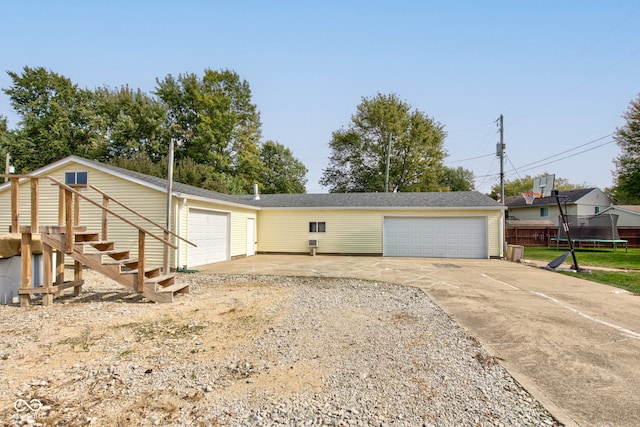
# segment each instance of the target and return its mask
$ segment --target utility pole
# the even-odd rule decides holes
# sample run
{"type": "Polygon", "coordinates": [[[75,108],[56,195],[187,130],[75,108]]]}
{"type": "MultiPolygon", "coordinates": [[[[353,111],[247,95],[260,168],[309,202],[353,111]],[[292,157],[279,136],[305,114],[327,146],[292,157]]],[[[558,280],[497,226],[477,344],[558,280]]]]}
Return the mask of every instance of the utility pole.
{"type": "Polygon", "coordinates": [[[391,144],[392,138],[390,132],[387,136],[388,141],[387,142],[386,164],[385,177],[385,192],[389,192],[389,178],[390,160],[390,156],[391,144]]]}
{"type": "Polygon", "coordinates": [[[504,206],[505,201],[504,190],[504,151],[505,149],[504,138],[503,115],[501,114],[498,119],[499,125],[499,130],[500,140],[497,146],[497,155],[500,159],[500,196],[501,202],[504,206]]]}
{"type": "MultiPolygon", "coordinates": [[[[6,153],[5,169],[4,173],[6,174],[10,174],[10,154],[8,153],[6,153]]],[[[6,177],[5,176],[4,180],[6,183],[9,179],[10,178],[6,177]]]]}
{"type": "MultiPolygon", "coordinates": [[[[171,138],[169,148],[167,190],[166,213],[166,230],[170,230],[172,221],[172,196],[173,180],[174,158],[174,147],[175,143],[173,138],[171,138]]],[[[165,244],[163,247],[163,274],[169,274],[170,270],[170,260],[169,247],[165,244]]],[[[164,237],[167,242],[170,238],[168,231],[164,231],[164,237]]]]}

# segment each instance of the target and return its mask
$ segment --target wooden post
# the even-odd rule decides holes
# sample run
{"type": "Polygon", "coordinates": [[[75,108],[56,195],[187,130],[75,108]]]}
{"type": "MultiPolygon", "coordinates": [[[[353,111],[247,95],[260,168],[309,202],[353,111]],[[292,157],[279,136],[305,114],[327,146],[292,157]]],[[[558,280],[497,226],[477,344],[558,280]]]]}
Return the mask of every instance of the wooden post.
{"type": "Polygon", "coordinates": [[[19,179],[12,177],[11,180],[11,231],[13,233],[19,233],[19,179]]]}
{"type": "Polygon", "coordinates": [[[65,259],[65,255],[64,252],[60,251],[56,251],[56,285],[60,285],[64,283],[64,270],[65,266],[64,263],[65,259]]]}
{"type": "Polygon", "coordinates": [[[65,234],[66,239],[65,242],[65,249],[66,253],[72,253],[73,251],[73,212],[73,194],[69,191],[65,189],[65,234]]]}
{"type": "Polygon", "coordinates": [[[30,221],[32,233],[38,233],[38,229],[39,217],[38,219],[39,211],[38,205],[39,195],[39,178],[35,177],[31,179],[31,221],[30,221]]]}
{"type": "MultiPolygon", "coordinates": [[[[83,266],[81,262],[75,261],[74,264],[74,281],[77,283],[84,283],[82,282],[83,276],[83,266]]],[[[73,296],[79,296],[81,292],[82,288],[82,284],[74,286],[73,296]]]]}
{"type": "Polygon", "coordinates": [[[63,225],[65,222],[65,213],[64,215],[65,209],[65,189],[61,187],[59,187],[59,191],[58,212],[58,221],[57,225],[63,225]]]}
{"type": "MultiPolygon", "coordinates": [[[[73,225],[75,226],[80,224],[80,197],[78,194],[74,194],[74,204],[73,202],[74,208],[73,225]]],[[[75,189],[77,190],[77,186],[75,189]]]]}
{"type": "Polygon", "coordinates": [[[43,243],[42,245],[43,249],[43,268],[42,281],[41,285],[43,288],[43,305],[50,305],[53,301],[53,297],[51,288],[53,283],[52,272],[52,264],[53,248],[47,244],[43,243]]]}
{"type": "Polygon", "coordinates": [[[145,275],[145,233],[141,230],[139,230],[138,245],[138,262],[137,285],[137,291],[142,293],[144,289],[145,275]]]}
{"type": "MultiPolygon", "coordinates": [[[[21,289],[30,289],[32,286],[32,259],[31,254],[32,237],[30,233],[22,233],[21,246],[21,289]]],[[[29,306],[31,294],[26,294],[20,294],[20,307],[29,306]]]]}
{"type": "Polygon", "coordinates": [[[109,209],[109,199],[106,195],[104,196],[103,197],[103,207],[106,208],[102,210],[102,231],[101,236],[104,241],[108,240],[108,213],[105,209],[109,209]]]}
{"type": "MultiPolygon", "coordinates": [[[[163,274],[166,274],[165,275],[170,273],[170,254],[169,247],[167,244],[163,243],[163,274]]],[[[163,235],[165,240],[169,241],[171,237],[168,231],[169,230],[165,230],[163,235]]]]}

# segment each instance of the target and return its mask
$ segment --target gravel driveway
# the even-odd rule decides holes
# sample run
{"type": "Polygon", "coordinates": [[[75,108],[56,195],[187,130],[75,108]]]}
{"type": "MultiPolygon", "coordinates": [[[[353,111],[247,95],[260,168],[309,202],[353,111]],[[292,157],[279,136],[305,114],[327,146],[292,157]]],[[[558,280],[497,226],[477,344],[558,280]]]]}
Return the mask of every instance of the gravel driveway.
{"type": "Polygon", "coordinates": [[[148,425],[257,426],[280,425],[445,426],[535,426],[560,425],[500,365],[417,288],[349,279],[263,277],[247,275],[190,274],[179,278],[193,283],[192,293],[180,296],[173,305],[159,305],[142,302],[110,281],[87,270],[85,289],[79,298],[65,297],[48,307],[0,306],[0,320],[4,334],[0,350],[0,421],[6,425],[82,425],[111,426],[148,425]],[[23,404],[31,402],[32,411],[23,404]]]}

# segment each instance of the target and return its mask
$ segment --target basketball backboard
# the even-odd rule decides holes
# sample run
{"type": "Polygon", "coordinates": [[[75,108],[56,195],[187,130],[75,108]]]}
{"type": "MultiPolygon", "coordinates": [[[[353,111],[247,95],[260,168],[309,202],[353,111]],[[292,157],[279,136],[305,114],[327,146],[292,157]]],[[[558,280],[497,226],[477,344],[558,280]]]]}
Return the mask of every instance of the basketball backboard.
{"type": "Polygon", "coordinates": [[[555,175],[546,175],[541,177],[535,178],[532,190],[534,193],[538,193],[542,195],[542,197],[549,197],[553,193],[551,193],[554,188],[555,175]]]}

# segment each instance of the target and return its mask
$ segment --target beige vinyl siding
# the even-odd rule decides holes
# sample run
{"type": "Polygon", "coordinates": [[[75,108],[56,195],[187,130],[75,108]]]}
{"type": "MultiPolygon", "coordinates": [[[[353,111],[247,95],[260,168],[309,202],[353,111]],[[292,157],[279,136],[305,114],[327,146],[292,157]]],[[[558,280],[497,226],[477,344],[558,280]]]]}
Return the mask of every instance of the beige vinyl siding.
{"type": "Polygon", "coordinates": [[[612,209],[607,211],[603,214],[605,215],[607,214],[618,215],[617,225],[620,227],[640,227],[640,214],[632,213],[618,209],[612,209]]]}
{"type": "Polygon", "coordinates": [[[497,210],[488,211],[476,210],[461,211],[437,210],[430,211],[412,210],[297,210],[260,210],[258,217],[258,251],[265,253],[271,252],[300,253],[309,252],[308,239],[319,239],[318,254],[326,253],[341,254],[362,254],[381,255],[383,251],[383,220],[385,216],[432,217],[455,216],[483,216],[488,218],[489,257],[500,257],[501,239],[500,231],[501,211],[497,210]],[[309,222],[322,221],[326,223],[326,233],[309,233],[309,222]]]}
{"type": "Polygon", "coordinates": [[[488,213],[488,249],[489,257],[494,257],[499,258],[503,257],[503,252],[502,250],[504,237],[501,232],[504,221],[504,217],[501,211],[488,213]]]}
{"type": "MultiPolygon", "coordinates": [[[[93,185],[148,218],[162,225],[166,222],[166,194],[91,168],[77,164],[70,164],[46,173],[64,183],[64,172],[88,172],[88,183],[93,185]]],[[[43,177],[40,181],[39,196],[39,225],[56,225],[58,221],[58,187],[43,177]]],[[[138,239],[137,229],[109,214],[109,229],[108,240],[116,241],[116,248],[130,251],[132,257],[137,257],[138,239]]],[[[102,227],[102,214],[100,209],[84,199],[80,201],[80,225],[86,226],[89,231],[100,232],[102,227]]],[[[30,180],[22,180],[20,187],[20,225],[30,225],[30,180]]],[[[162,265],[162,244],[148,235],[145,245],[148,265],[162,265]]],[[[161,236],[161,231],[156,227],[138,218],[112,201],[108,208],[155,234],[161,236]]],[[[0,192],[0,200],[7,209],[2,209],[3,214],[0,218],[0,228],[8,231],[10,220],[8,213],[10,204],[10,189],[0,192]]],[[[82,193],[102,205],[102,196],[93,190],[86,189],[82,193]]]]}
{"type": "Polygon", "coordinates": [[[596,214],[596,206],[601,211],[605,209],[611,205],[611,200],[605,193],[598,189],[594,189],[594,190],[583,197],[579,201],[575,214],[582,216],[592,216],[596,214]]]}
{"type": "MultiPolygon", "coordinates": [[[[199,209],[208,210],[213,212],[228,213],[230,216],[230,257],[240,257],[246,255],[246,231],[247,218],[252,218],[256,219],[256,211],[251,209],[245,209],[238,207],[231,207],[224,205],[197,200],[183,199],[177,199],[174,203],[174,207],[176,214],[174,221],[177,225],[177,229],[176,233],[184,236],[188,236],[188,219],[189,209],[199,209]]],[[[182,267],[187,265],[188,253],[190,245],[184,242],[179,243],[178,255],[179,261],[178,266],[182,267]]]]}
{"type": "Polygon", "coordinates": [[[231,213],[231,250],[230,254],[232,258],[246,256],[247,254],[247,228],[248,218],[254,218],[254,225],[256,222],[256,212],[248,210],[234,209],[231,213]]]}
{"type": "Polygon", "coordinates": [[[332,211],[326,210],[308,211],[264,210],[259,212],[258,223],[258,252],[290,252],[301,253],[309,251],[308,239],[318,239],[320,243],[316,253],[359,253],[382,254],[382,218],[380,214],[360,211],[332,211]],[[326,222],[326,233],[309,233],[309,222],[326,222]]]}
{"type": "MultiPolygon", "coordinates": [[[[560,221],[560,214],[557,205],[546,205],[544,206],[540,206],[522,207],[509,209],[509,217],[518,220],[547,220],[551,221],[556,225],[558,225],[560,221]],[[548,208],[548,216],[544,217],[540,217],[540,208],[548,208]]],[[[576,205],[567,205],[566,207],[568,215],[575,215],[576,210],[576,205]]],[[[562,209],[565,209],[564,204],[562,209]]]]}

